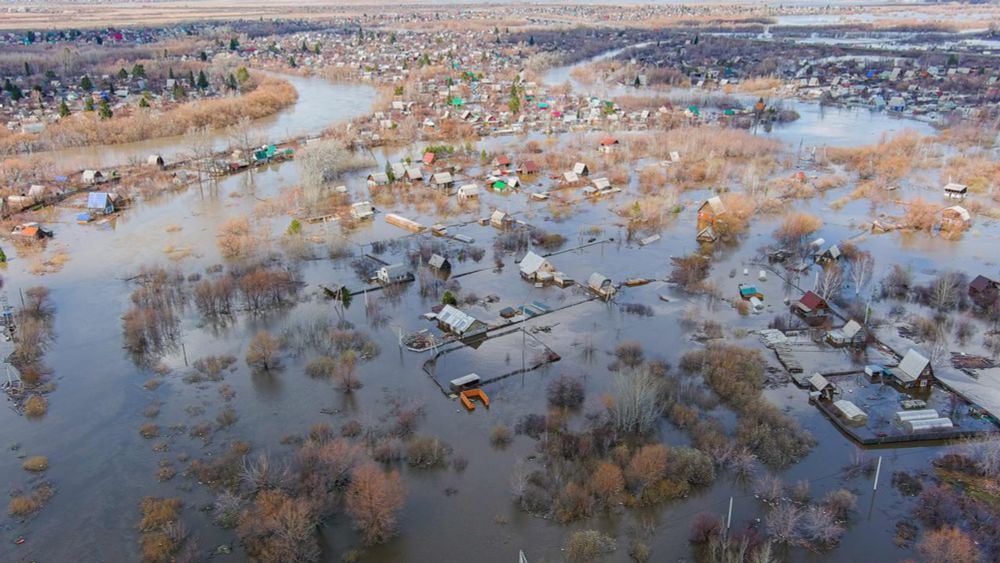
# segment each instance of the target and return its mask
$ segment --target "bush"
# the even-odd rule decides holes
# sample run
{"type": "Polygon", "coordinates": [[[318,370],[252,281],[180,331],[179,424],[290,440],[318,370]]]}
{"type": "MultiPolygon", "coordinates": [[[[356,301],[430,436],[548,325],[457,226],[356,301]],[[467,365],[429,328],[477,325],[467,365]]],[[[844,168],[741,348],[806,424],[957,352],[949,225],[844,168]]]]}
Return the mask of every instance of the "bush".
{"type": "Polygon", "coordinates": [[[337,370],[337,361],[328,356],[322,356],[312,360],[306,365],[305,370],[306,374],[315,378],[327,378],[332,376],[337,370]]]}
{"type": "Polygon", "coordinates": [[[596,560],[605,554],[614,552],[617,548],[617,543],[614,539],[595,530],[584,530],[575,532],[569,537],[565,546],[566,560],[572,563],[583,563],[596,560]]]}
{"type": "Polygon", "coordinates": [[[926,558],[926,563],[942,563],[963,562],[974,563],[982,560],[982,555],[972,538],[954,526],[948,526],[940,529],[928,531],[916,547],[926,558]]]}
{"type": "Polygon", "coordinates": [[[585,396],[585,392],[583,384],[577,379],[573,377],[565,375],[560,375],[559,377],[550,382],[547,388],[547,395],[549,404],[556,407],[574,409],[579,407],[583,404],[585,396]]]}
{"type": "Polygon", "coordinates": [[[31,395],[25,403],[25,414],[30,417],[41,417],[47,413],[47,401],[42,395],[31,395]]]}
{"type": "Polygon", "coordinates": [[[265,371],[278,367],[278,356],[279,342],[266,331],[261,331],[256,334],[250,342],[246,356],[246,361],[247,365],[254,369],[265,371]]]}
{"type": "Polygon", "coordinates": [[[624,342],[618,345],[615,351],[616,359],[623,365],[629,367],[634,368],[642,364],[645,358],[642,344],[636,341],[624,342]]]}
{"type": "Polygon", "coordinates": [[[36,472],[45,471],[49,465],[47,456],[31,456],[22,463],[22,468],[27,471],[36,472]]]}
{"type": "Polygon", "coordinates": [[[689,531],[689,542],[697,544],[706,544],[720,535],[723,523],[721,517],[716,514],[708,512],[702,512],[697,514],[691,524],[689,531]]]}
{"type": "Polygon", "coordinates": [[[179,512],[182,506],[182,501],[178,498],[165,499],[160,497],[147,496],[140,502],[141,519],[138,525],[139,530],[144,532],[160,530],[166,524],[177,520],[179,512]]]}
{"type": "Polygon", "coordinates": [[[510,444],[512,440],[512,433],[509,427],[503,424],[494,426],[491,430],[490,443],[495,447],[500,448],[504,448],[510,444]]]}
{"type": "Polygon", "coordinates": [[[145,424],[140,428],[139,432],[142,437],[148,439],[154,438],[160,436],[160,427],[155,424],[145,424]]]}
{"type": "Polygon", "coordinates": [[[420,468],[430,468],[439,466],[443,464],[448,452],[447,446],[442,443],[438,438],[430,436],[418,436],[411,441],[407,448],[407,461],[410,466],[420,468]]]}

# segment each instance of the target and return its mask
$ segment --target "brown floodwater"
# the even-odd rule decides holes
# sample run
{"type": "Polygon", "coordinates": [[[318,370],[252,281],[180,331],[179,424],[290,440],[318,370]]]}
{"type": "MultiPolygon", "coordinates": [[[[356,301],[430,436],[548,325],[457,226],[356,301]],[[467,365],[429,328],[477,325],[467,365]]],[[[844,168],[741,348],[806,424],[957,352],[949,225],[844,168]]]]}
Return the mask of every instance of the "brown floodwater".
{"type": "MultiPolygon", "coordinates": [[[[293,447],[279,444],[284,435],[305,432],[313,423],[376,422],[394,399],[423,404],[426,414],[417,432],[438,436],[469,462],[466,470],[416,470],[400,465],[408,493],[397,538],[366,551],[364,560],[383,562],[511,562],[522,549],[530,562],[561,560],[561,546],[571,529],[598,528],[618,537],[621,547],[606,560],[627,562],[626,531],[647,519],[657,527],[649,541],[655,561],[688,559],[687,527],[699,511],[723,514],[734,497],[733,526],[758,525],[763,510],[745,485],[723,473],[712,487],[653,509],[602,515],[566,527],[524,514],[513,504],[508,479],[517,461],[534,453],[534,441],[520,435],[506,451],[489,446],[491,426],[514,423],[524,414],[545,412],[545,384],[563,372],[586,378],[587,409],[597,409],[611,384],[610,352],[620,341],[641,341],[648,355],[675,364],[684,351],[695,347],[679,318],[691,308],[727,327],[734,342],[759,347],[755,336],[737,336],[733,329],[761,327],[764,316],[740,317],[730,308],[687,296],[661,282],[624,290],[618,301],[649,304],[654,316],[637,318],[596,300],[582,303],[527,322],[553,329],[532,335],[562,357],[557,363],[489,385],[492,408],[467,412],[442,394],[422,368],[429,355],[400,350],[397,333],[431,327],[418,316],[435,304],[410,286],[394,301],[383,304],[389,322],[376,330],[369,327],[360,295],[346,311],[346,318],[372,335],[382,353],[358,369],[363,388],[348,396],[302,372],[309,355],[286,358],[281,372],[253,376],[242,361],[250,337],[261,328],[279,333],[306,321],[335,318],[334,307],[322,298],[318,284],[361,284],[345,261],[314,260],[300,265],[305,285],[298,305],[277,313],[252,317],[241,313],[225,328],[206,324],[191,307],[184,311],[180,343],[162,358],[174,371],[155,392],[141,386],[152,374],[136,366],[122,348],[121,317],[128,307],[132,287],[125,280],[145,264],[164,264],[192,274],[222,261],[215,240],[216,227],[228,218],[250,213],[257,203],[298,182],[297,165],[290,163],[224,179],[215,190],[195,188],[135,204],[109,225],[76,225],[72,209],[61,209],[52,242],[72,257],[61,271],[39,278],[27,272],[31,259],[9,250],[4,276],[8,295],[16,302],[18,291],[38,284],[50,287],[56,308],[54,344],[45,358],[59,387],[49,395],[49,414],[33,421],[6,409],[0,412],[0,474],[9,488],[29,481],[10,445],[29,455],[48,455],[56,496],[28,522],[3,519],[0,561],[126,561],[138,559],[138,502],[146,495],[183,497],[183,521],[194,531],[206,555],[235,536],[214,526],[202,508],[214,500],[207,488],[180,474],[167,483],[155,480],[159,460],[212,455],[237,438],[250,441],[256,450],[287,456],[293,447]],[[138,435],[145,406],[161,401],[160,426],[212,422],[223,407],[217,384],[193,385],[181,381],[194,358],[230,353],[240,359],[224,381],[237,392],[231,403],[240,418],[233,426],[215,432],[210,444],[184,434],[148,441],[138,435]],[[175,264],[163,253],[166,245],[191,249],[191,255],[175,264]],[[166,452],[152,452],[153,443],[169,442],[166,452]],[[203,415],[185,412],[191,406],[204,408],[203,415]]],[[[941,446],[873,450],[868,456],[883,456],[881,487],[873,494],[871,478],[846,479],[840,471],[856,447],[807,402],[804,392],[788,384],[769,390],[766,396],[798,419],[819,441],[809,457],[780,473],[787,483],[809,479],[814,497],[844,486],[859,494],[859,506],[838,549],[820,555],[797,548],[787,554],[794,561],[886,561],[915,556],[892,545],[895,521],[908,518],[909,502],[888,484],[893,471],[925,467],[941,446]]],[[[667,276],[670,258],[694,250],[694,211],[690,205],[661,232],[663,239],[646,247],[622,242],[610,206],[629,202],[627,193],[595,204],[583,203],[565,222],[546,221],[547,209],[521,193],[505,197],[487,191],[476,208],[448,221],[468,222],[499,206],[578,245],[583,229],[600,224],[615,241],[552,257],[559,269],[582,281],[595,269],[616,278],[667,276]]],[[[993,225],[984,225],[977,236],[944,245],[912,245],[896,233],[866,240],[882,271],[897,260],[936,263],[951,257],[953,268],[995,262],[987,251],[996,243],[993,225]]],[[[501,296],[498,304],[468,307],[469,312],[490,322],[499,318],[499,308],[536,300],[553,307],[580,300],[574,289],[536,288],[522,281],[510,256],[501,272],[481,271],[458,279],[465,290],[501,296]]],[[[439,365],[454,374],[475,370],[488,376],[520,368],[522,339],[515,334],[451,354],[439,365]]],[[[722,251],[712,273],[721,287],[737,282],[727,277],[767,242],[776,225],[773,219],[760,219],[737,249],[722,251]]],[[[822,214],[827,222],[820,235],[832,240],[855,233],[851,223],[873,212],[865,205],[832,210],[826,204],[851,189],[794,204],[822,214]]],[[[320,529],[324,561],[333,562],[359,542],[347,518],[338,514],[320,529]]],[[[314,102],[300,90],[300,102],[340,107],[363,91],[328,84],[314,102]]],[[[360,244],[405,235],[379,217],[350,236],[360,244]]],[[[453,229],[489,249],[495,230],[473,223],[453,229]]],[[[659,438],[672,445],[688,444],[689,438],[662,420],[659,438]]],[[[355,200],[366,199],[365,170],[346,178],[355,200]]],[[[393,210],[430,225],[436,218],[401,205],[393,210]]],[[[871,128],[850,134],[858,143],[876,142],[881,131],[871,128]]],[[[455,274],[491,265],[491,251],[481,263],[456,263],[455,274]]],[[[284,231],[289,217],[262,219],[274,234],[284,231]]],[[[821,138],[828,123],[820,119],[807,134],[821,138]]],[[[776,285],[768,304],[777,310],[782,288],[776,285]]],[[[381,257],[388,262],[403,258],[401,250],[389,250],[381,257]]],[[[307,125],[322,128],[345,114],[307,125]]],[[[243,560],[237,545],[234,553],[219,560],[243,560]]],[[[308,234],[323,235],[321,226],[306,226],[308,234]]],[[[688,192],[685,202],[705,195],[688,192]]],[[[413,148],[382,156],[395,158],[413,148]]],[[[481,147],[504,142],[490,138],[481,147]]]]}

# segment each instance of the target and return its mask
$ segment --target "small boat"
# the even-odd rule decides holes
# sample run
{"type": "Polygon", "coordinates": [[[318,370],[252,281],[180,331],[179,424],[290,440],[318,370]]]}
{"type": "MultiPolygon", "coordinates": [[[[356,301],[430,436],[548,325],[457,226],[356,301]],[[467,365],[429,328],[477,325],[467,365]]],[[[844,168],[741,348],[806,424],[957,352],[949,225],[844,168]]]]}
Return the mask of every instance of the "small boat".
{"type": "Polygon", "coordinates": [[[632,287],[645,285],[651,282],[652,280],[644,278],[631,278],[624,281],[623,285],[628,287],[632,287]]]}

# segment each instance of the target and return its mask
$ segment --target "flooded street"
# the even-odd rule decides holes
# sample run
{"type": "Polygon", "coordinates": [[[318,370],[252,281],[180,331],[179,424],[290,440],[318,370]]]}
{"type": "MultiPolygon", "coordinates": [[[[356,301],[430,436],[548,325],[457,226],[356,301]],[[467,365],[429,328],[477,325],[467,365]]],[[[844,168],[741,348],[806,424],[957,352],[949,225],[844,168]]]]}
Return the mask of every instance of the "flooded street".
{"type": "MultiPolygon", "coordinates": [[[[50,243],[72,258],[61,271],[39,278],[29,272],[30,259],[9,251],[3,277],[12,303],[20,290],[40,284],[50,288],[55,306],[55,339],[45,358],[59,387],[49,395],[49,413],[42,419],[23,418],[10,409],[0,411],[0,445],[48,455],[51,467],[46,474],[58,491],[45,508],[22,527],[9,520],[0,534],[0,561],[126,561],[136,559],[138,504],[145,495],[184,498],[184,518],[206,553],[232,541],[232,534],[215,526],[208,510],[215,497],[191,475],[158,483],[156,473],[161,459],[191,459],[221,451],[234,440],[247,440],[256,450],[289,456],[295,447],[282,439],[323,421],[338,429],[351,420],[375,422],[393,401],[424,406],[417,433],[437,436],[468,462],[467,468],[422,470],[398,463],[408,495],[399,520],[400,536],[366,551],[363,560],[384,563],[428,561],[510,563],[522,549],[531,561],[558,561],[568,531],[591,527],[623,539],[630,529],[653,523],[657,530],[649,542],[656,562],[689,558],[688,527],[695,514],[702,511],[724,514],[733,497],[733,525],[759,526],[760,505],[747,484],[724,474],[709,488],[643,511],[614,510],[568,527],[519,511],[510,494],[510,477],[517,461],[535,453],[535,440],[519,435],[507,450],[490,447],[489,430],[498,423],[513,427],[521,415],[546,412],[546,384],[561,373],[581,376],[587,385],[584,411],[598,409],[612,388],[612,350],[623,341],[639,341],[649,356],[677,366],[683,352],[698,347],[681,321],[686,309],[701,310],[728,329],[756,327],[761,320],[683,293],[665,282],[672,258],[695,250],[695,205],[705,194],[685,193],[681,211],[662,229],[661,240],[647,246],[626,242],[619,217],[609,208],[633,201],[630,193],[578,204],[568,219],[551,221],[546,204],[530,200],[527,189],[508,196],[487,190],[476,203],[448,218],[449,234],[464,234],[489,251],[481,262],[457,262],[451,276],[477,296],[499,295],[499,303],[469,305],[468,311],[487,322],[500,322],[499,309],[536,301],[562,309],[525,324],[554,328],[526,336],[517,332],[445,355],[436,365],[441,381],[474,371],[487,378],[516,370],[544,345],[561,355],[556,363],[488,385],[491,407],[468,412],[441,392],[423,369],[431,354],[405,351],[398,335],[432,326],[419,317],[439,301],[421,296],[414,282],[395,298],[381,301],[389,320],[373,329],[363,301],[382,295],[358,295],[342,315],[376,341],[382,352],[357,370],[362,389],[344,395],[328,380],[309,378],[303,371],[309,354],[289,355],[280,371],[252,374],[243,360],[249,340],[259,329],[281,334],[313,320],[338,318],[337,307],[324,297],[319,285],[363,285],[346,260],[314,259],[299,264],[304,286],[294,307],[257,315],[239,313],[226,327],[207,323],[190,302],[184,310],[179,343],[162,360],[173,371],[155,391],[142,386],[153,374],[137,366],[122,345],[122,316],[130,306],[128,280],[144,265],[160,264],[189,276],[223,262],[215,237],[219,226],[230,218],[252,215],[260,203],[299,183],[299,165],[289,162],[227,177],[217,184],[141,200],[107,224],[77,225],[72,209],[60,208],[50,243]],[[537,287],[522,280],[510,256],[499,273],[492,269],[493,228],[474,222],[497,208],[568,239],[566,249],[586,244],[594,227],[608,242],[551,256],[558,269],[581,282],[597,269],[619,281],[632,277],[657,277],[650,285],[625,289],[617,301],[649,304],[653,316],[633,316],[573,288],[537,287]],[[215,430],[209,441],[187,436],[186,427],[213,421],[223,406],[216,385],[183,382],[196,359],[225,353],[239,358],[224,379],[236,394],[230,403],[240,418],[233,426],[215,430]],[[148,441],[139,435],[145,407],[159,403],[162,437],[148,441]],[[170,260],[166,247],[187,249],[187,258],[170,260]],[[27,543],[14,547],[13,538],[23,533],[27,543]],[[169,443],[165,451],[152,451],[157,443],[169,443]]],[[[796,418],[819,442],[803,461],[780,473],[787,483],[809,480],[813,497],[844,487],[858,494],[858,508],[838,549],[827,555],[795,550],[790,561],[891,561],[917,556],[892,544],[895,521],[907,518],[908,501],[888,483],[894,471],[924,469],[936,446],[870,450],[868,456],[883,458],[878,492],[869,477],[845,478],[841,469],[857,447],[808,402],[807,394],[789,383],[767,390],[766,397],[796,418]]],[[[789,146],[862,146],[907,129],[930,135],[931,125],[858,109],[831,108],[798,101],[785,101],[801,118],[762,134],[789,146]]],[[[257,134],[270,141],[311,134],[371,111],[376,91],[366,86],[331,84],[319,78],[286,77],[300,93],[295,106],[257,123],[257,134]]],[[[950,268],[997,267],[995,222],[985,221],[961,241],[915,247],[899,232],[866,240],[881,269],[901,259],[931,263],[953,258],[950,268]]],[[[62,151],[48,155],[82,167],[108,167],[157,153],[168,161],[187,152],[182,137],[126,145],[62,151]]],[[[834,210],[829,202],[850,192],[852,185],[794,204],[824,216],[822,235],[833,241],[859,233],[855,225],[886,210],[854,204],[834,210]]],[[[348,235],[351,245],[372,253],[371,242],[408,235],[383,219],[391,211],[430,226],[438,220],[434,210],[399,203],[348,235]]],[[[778,218],[768,216],[754,223],[740,249],[721,251],[711,275],[727,292],[736,282],[726,275],[771,239],[778,218]]],[[[348,518],[340,513],[322,526],[323,561],[336,562],[359,542],[348,518]]],[[[377,153],[378,163],[344,178],[353,202],[371,198],[365,177],[404,155],[420,155],[421,145],[377,153]]],[[[305,225],[306,234],[327,242],[341,236],[339,225],[305,225]]],[[[664,441],[676,446],[690,438],[662,418],[658,427],[664,441]]],[[[0,455],[0,475],[21,477],[20,459],[0,455]]],[[[259,219],[276,237],[288,227],[288,215],[259,219]]],[[[767,317],[782,307],[780,282],[769,288],[767,317]]],[[[570,80],[570,66],[545,73],[550,84],[570,80]]],[[[391,248],[378,256],[386,262],[405,261],[405,249],[391,248]]],[[[757,335],[745,333],[730,342],[759,348],[757,335]]],[[[607,561],[630,562],[624,540],[607,561]]],[[[236,544],[217,561],[245,560],[236,544]]],[[[510,140],[486,139],[475,150],[497,146],[510,140]]],[[[224,132],[212,140],[220,151],[228,145],[224,132]]],[[[468,245],[437,239],[454,252],[468,245]]]]}

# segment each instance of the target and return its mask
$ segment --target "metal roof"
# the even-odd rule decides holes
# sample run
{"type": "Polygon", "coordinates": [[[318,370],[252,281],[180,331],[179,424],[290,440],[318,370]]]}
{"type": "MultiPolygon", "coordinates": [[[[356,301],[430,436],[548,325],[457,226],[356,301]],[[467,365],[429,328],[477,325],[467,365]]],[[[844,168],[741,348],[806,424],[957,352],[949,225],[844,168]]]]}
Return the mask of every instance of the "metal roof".
{"type": "MultiPolygon", "coordinates": [[[[527,275],[531,275],[536,273],[549,263],[547,260],[539,255],[531,251],[529,251],[521,261],[519,265],[521,273],[527,275]]],[[[549,269],[551,269],[551,265],[549,265],[549,269]]]]}
{"type": "Polygon", "coordinates": [[[446,305],[437,315],[438,320],[449,327],[449,329],[456,333],[461,334],[468,330],[477,320],[472,316],[465,313],[450,305],[446,305]]]}
{"type": "Polygon", "coordinates": [[[929,360],[914,349],[910,349],[906,354],[894,372],[901,381],[908,382],[916,380],[929,365],[929,360]]]}

